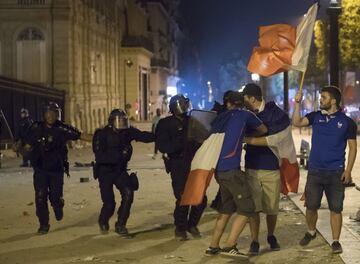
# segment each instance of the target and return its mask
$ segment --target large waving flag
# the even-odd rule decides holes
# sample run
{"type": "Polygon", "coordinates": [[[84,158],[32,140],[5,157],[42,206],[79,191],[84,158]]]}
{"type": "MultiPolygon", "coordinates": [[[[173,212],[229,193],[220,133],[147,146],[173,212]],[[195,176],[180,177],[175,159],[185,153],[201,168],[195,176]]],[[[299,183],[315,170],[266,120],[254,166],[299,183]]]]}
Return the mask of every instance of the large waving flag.
{"type": "Polygon", "coordinates": [[[291,128],[291,124],[287,128],[275,134],[266,137],[267,144],[274,154],[278,157],[280,165],[281,187],[281,192],[284,194],[288,194],[289,192],[298,193],[298,188],[300,176],[299,167],[297,161],[296,152],[294,142],[292,137],[291,128]]]}
{"type": "Polygon", "coordinates": [[[305,72],[307,65],[312,36],[318,8],[318,4],[316,3],[310,7],[310,8],[296,28],[290,25],[284,24],[278,24],[260,27],[259,32],[259,47],[254,47],[248,66],[248,70],[250,71],[266,77],[281,72],[291,69],[305,72]]]}
{"type": "Polygon", "coordinates": [[[222,147],[224,139],[224,133],[215,133],[210,135],[210,137],[205,140],[201,146],[196,152],[191,164],[191,170],[186,183],[182,197],[181,201],[181,205],[197,205],[201,204],[206,192],[206,190],[214,173],[220,154],[222,147]]]}

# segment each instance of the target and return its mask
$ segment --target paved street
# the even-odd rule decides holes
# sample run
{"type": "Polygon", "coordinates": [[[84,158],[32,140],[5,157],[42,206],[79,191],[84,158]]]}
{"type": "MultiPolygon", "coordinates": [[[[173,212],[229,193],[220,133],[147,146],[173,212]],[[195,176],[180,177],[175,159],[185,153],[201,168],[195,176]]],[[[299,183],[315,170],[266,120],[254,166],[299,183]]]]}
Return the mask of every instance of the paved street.
{"type": "MultiPolygon", "coordinates": [[[[97,218],[101,204],[98,183],[91,178],[90,168],[71,167],[71,179],[65,179],[64,191],[65,201],[65,219],[59,223],[56,222],[52,212],[50,212],[51,229],[48,235],[40,236],[35,234],[38,225],[34,205],[34,194],[32,184],[32,170],[28,168],[19,168],[20,159],[5,157],[3,163],[4,167],[0,171],[0,264],[25,263],[180,263],[238,263],[233,260],[219,256],[215,257],[205,257],[203,253],[209,244],[216,216],[213,210],[207,209],[199,227],[204,237],[199,240],[192,239],[185,242],[176,242],[173,237],[172,212],[174,203],[169,176],[164,171],[162,161],[159,157],[155,160],[151,159],[153,144],[135,143],[134,148],[134,156],[129,168],[138,172],[141,188],[135,195],[135,199],[128,225],[129,230],[135,235],[134,240],[122,239],[113,232],[115,217],[110,222],[112,230],[108,235],[100,235],[97,226],[97,218]],[[80,177],[90,177],[90,182],[80,183],[80,177]]],[[[282,197],[278,226],[276,234],[282,249],[277,252],[270,252],[266,241],[266,229],[263,216],[260,235],[261,255],[249,259],[248,263],[344,263],[340,257],[332,255],[330,247],[323,237],[327,238],[328,234],[322,233],[306,248],[299,247],[298,242],[306,230],[305,219],[300,210],[286,197],[282,197]]],[[[345,229],[354,231],[359,222],[350,224],[349,215],[355,207],[352,202],[360,193],[353,188],[346,193],[347,197],[344,215],[345,226],[342,237],[348,239],[345,229]]],[[[90,147],[79,149],[71,149],[70,154],[70,162],[89,162],[93,159],[90,147]]],[[[239,239],[238,247],[243,251],[247,251],[250,241],[248,227],[239,239]]],[[[342,241],[344,246],[344,256],[350,254],[347,263],[358,263],[356,258],[351,258],[351,251],[347,249],[348,242],[342,241]]],[[[217,189],[216,182],[212,181],[208,193],[209,201],[215,196],[217,189]]],[[[293,134],[298,145],[299,138],[308,137],[306,133],[300,136],[296,130],[293,134]]],[[[320,216],[321,225],[326,229],[327,217],[320,216]]],[[[353,249],[360,243],[355,235],[352,239],[353,249]]],[[[356,163],[356,171],[360,172],[359,162],[356,163]]],[[[302,186],[306,172],[302,171],[302,186]]],[[[355,175],[355,182],[360,180],[359,175],[355,175]]],[[[293,195],[295,202],[297,196],[293,195]]]]}

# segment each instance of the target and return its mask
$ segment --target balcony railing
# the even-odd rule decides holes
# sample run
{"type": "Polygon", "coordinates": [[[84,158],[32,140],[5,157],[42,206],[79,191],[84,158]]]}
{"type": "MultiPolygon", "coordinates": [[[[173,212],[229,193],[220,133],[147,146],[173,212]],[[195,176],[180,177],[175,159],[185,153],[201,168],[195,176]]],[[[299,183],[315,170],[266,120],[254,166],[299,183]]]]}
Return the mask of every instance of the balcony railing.
{"type": "Polygon", "coordinates": [[[151,59],[151,67],[158,67],[165,68],[169,69],[170,67],[169,62],[165,60],[159,59],[151,59]]]}
{"type": "Polygon", "coordinates": [[[146,49],[151,52],[154,50],[152,41],[150,39],[143,36],[134,36],[128,35],[124,37],[122,41],[122,47],[141,47],[146,49]]]}
{"type": "Polygon", "coordinates": [[[17,1],[18,5],[44,5],[46,4],[46,0],[19,0],[17,1]]]}

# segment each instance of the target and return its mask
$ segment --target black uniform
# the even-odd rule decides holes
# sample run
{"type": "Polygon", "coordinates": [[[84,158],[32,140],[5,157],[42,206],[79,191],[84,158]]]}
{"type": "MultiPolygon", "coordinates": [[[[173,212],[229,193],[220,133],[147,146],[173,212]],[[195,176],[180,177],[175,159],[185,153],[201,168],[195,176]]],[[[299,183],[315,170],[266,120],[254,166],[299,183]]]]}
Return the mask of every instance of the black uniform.
{"type": "MultiPolygon", "coordinates": [[[[15,136],[15,140],[16,142],[21,141],[19,142],[20,146],[18,147],[23,147],[25,143],[28,140],[26,140],[29,135],[30,129],[32,126],[34,122],[31,117],[27,116],[28,117],[21,118],[17,132],[15,136]]],[[[30,158],[29,155],[27,155],[23,154],[23,166],[27,166],[30,158]]]]}
{"type": "Polygon", "coordinates": [[[191,166],[191,162],[194,155],[199,146],[187,140],[186,135],[188,120],[188,116],[184,116],[183,121],[174,115],[171,116],[167,117],[160,120],[157,126],[156,133],[156,143],[159,149],[162,153],[166,153],[169,159],[167,162],[167,166],[170,172],[172,183],[173,192],[176,199],[176,204],[173,216],[174,216],[174,222],[177,231],[185,231],[197,226],[207,203],[207,196],[204,197],[202,204],[196,206],[192,206],[189,213],[189,206],[180,206],[181,196],[184,190],[188,174],[189,174],[191,166]]]}
{"type": "Polygon", "coordinates": [[[34,123],[30,130],[30,134],[26,142],[32,146],[32,150],[30,154],[30,158],[31,164],[34,170],[34,183],[35,195],[36,213],[39,219],[40,226],[48,226],[49,222],[49,213],[47,200],[49,199],[52,206],[57,220],[62,220],[62,209],[64,205],[63,194],[63,184],[64,172],[68,166],[67,159],[67,148],[66,144],[68,140],[79,140],[81,133],[75,128],[65,124],[60,121],[56,121],[52,127],[48,127],[44,122],[38,122],[34,123]]]}
{"type": "Polygon", "coordinates": [[[154,141],[154,134],[149,132],[143,132],[133,127],[117,130],[115,130],[109,125],[104,128],[96,131],[93,138],[93,150],[95,154],[96,162],[96,174],[98,178],[102,201],[103,203],[99,218],[99,223],[100,227],[103,225],[108,226],[108,221],[113,214],[116,206],[113,189],[113,184],[120,191],[122,199],[121,204],[118,210],[118,219],[116,223],[116,230],[119,234],[121,227],[125,228],[130,212],[132,201],[133,203],[134,191],[135,187],[127,172],[127,165],[132,155],[132,148],[131,141],[135,140],[146,143],[154,141]]]}

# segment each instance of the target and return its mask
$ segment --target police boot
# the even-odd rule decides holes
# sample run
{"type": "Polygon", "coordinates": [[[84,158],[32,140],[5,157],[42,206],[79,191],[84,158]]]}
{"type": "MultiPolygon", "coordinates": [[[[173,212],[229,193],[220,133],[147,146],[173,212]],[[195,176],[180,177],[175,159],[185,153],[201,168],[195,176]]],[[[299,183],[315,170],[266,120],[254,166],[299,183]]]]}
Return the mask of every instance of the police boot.
{"type": "Polygon", "coordinates": [[[127,229],[124,225],[119,225],[116,221],[115,228],[115,232],[121,236],[121,237],[129,239],[133,238],[133,235],[129,234],[128,230],[127,229]]]}
{"type": "Polygon", "coordinates": [[[102,222],[99,220],[98,222],[100,230],[101,233],[103,234],[107,234],[109,230],[109,226],[108,222],[102,222]]]}
{"type": "Polygon", "coordinates": [[[44,235],[48,233],[50,226],[49,224],[45,225],[40,225],[40,226],[37,232],[39,235],[44,235]]]}
{"type": "Polygon", "coordinates": [[[177,227],[175,229],[175,240],[180,241],[184,241],[188,240],[187,234],[185,230],[182,230],[177,227]]]}
{"type": "Polygon", "coordinates": [[[63,208],[53,208],[54,210],[55,217],[57,221],[61,221],[63,218],[63,208]]]}

